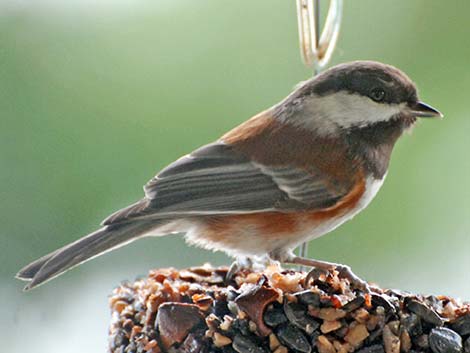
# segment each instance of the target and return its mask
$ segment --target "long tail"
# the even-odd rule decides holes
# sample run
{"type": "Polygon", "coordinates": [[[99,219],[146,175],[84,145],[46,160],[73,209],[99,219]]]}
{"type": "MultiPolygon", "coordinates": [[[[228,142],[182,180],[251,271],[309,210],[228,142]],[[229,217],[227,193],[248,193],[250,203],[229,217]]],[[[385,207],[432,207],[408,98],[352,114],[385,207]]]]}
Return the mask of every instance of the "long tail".
{"type": "Polygon", "coordinates": [[[124,245],[139,238],[162,224],[152,221],[137,221],[106,226],[35,261],[20,270],[16,276],[19,279],[30,281],[24,290],[29,290],[42,284],[51,279],[80,264],[106,252],[124,245]]]}

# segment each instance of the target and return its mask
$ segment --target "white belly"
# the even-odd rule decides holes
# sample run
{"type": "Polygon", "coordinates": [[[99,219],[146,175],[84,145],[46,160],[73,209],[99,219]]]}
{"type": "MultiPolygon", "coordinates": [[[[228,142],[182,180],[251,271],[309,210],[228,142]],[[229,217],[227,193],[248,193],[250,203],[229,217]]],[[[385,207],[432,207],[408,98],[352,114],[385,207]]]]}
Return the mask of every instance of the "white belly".
{"type": "Polygon", "coordinates": [[[298,231],[288,234],[272,235],[268,237],[262,235],[260,230],[254,225],[241,222],[233,226],[231,234],[226,236],[225,241],[214,242],[214,239],[209,240],[204,236],[205,230],[198,225],[190,222],[186,223],[186,240],[190,243],[207,249],[224,251],[230,255],[235,256],[256,256],[263,255],[276,250],[284,249],[286,250],[293,249],[302,243],[321,236],[330,232],[345,222],[353,217],[367,206],[375,196],[382,185],[385,178],[379,180],[369,177],[366,181],[364,193],[355,206],[347,212],[330,219],[312,223],[312,221],[298,221],[303,223],[298,224],[298,231]]]}

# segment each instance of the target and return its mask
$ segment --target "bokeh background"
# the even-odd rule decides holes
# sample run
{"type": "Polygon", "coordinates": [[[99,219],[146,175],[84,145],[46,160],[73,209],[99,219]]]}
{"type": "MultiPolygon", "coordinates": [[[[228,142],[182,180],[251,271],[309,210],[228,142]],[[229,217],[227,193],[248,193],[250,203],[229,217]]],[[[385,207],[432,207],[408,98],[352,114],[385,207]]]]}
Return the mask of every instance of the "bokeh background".
{"type": "MultiPolygon", "coordinates": [[[[187,247],[180,236],[142,240],[88,263],[30,293],[21,293],[22,283],[12,278],[15,272],[26,263],[93,230],[107,214],[143,196],[141,186],[161,168],[183,154],[218,137],[222,133],[287,95],[296,83],[312,75],[300,62],[294,1],[276,0],[251,1],[181,0],[138,1],[130,0],[38,0],[34,1],[0,0],[0,303],[0,339],[3,351],[68,352],[101,352],[105,350],[109,312],[106,298],[120,281],[146,274],[149,268],[198,265],[208,260],[216,265],[230,263],[224,255],[187,247]]],[[[333,63],[367,58],[393,64],[407,72],[420,86],[422,99],[440,109],[447,117],[441,121],[425,121],[396,146],[386,184],[371,205],[355,219],[334,232],[310,243],[310,256],[349,264],[361,276],[385,286],[426,293],[447,294],[470,300],[470,119],[469,115],[470,59],[469,1],[345,1],[344,21],[333,63]]]]}

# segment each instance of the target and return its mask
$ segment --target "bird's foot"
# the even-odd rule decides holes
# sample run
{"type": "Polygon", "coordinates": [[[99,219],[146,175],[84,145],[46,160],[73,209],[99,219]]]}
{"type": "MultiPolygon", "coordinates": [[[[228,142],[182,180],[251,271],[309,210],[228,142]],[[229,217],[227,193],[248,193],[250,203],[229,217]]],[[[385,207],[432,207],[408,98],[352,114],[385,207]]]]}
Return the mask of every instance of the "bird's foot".
{"type": "Polygon", "coordinates": [[[337,264],[335,268],[338,272],[338,277],[348,279],[353,288],[357,288],[365,293],[369,293],[372,291],[371,290],[368,283],[367,282],[363,280],[354,273],[349,266],[340,264],[337,264]]]}
{"type": "Polygon", "coordinates": [[[227,285],[234,280],[235,274],[242,268],[237,258],[235,261],[233,261],[229,268],[228,272],[226,274],[225,278],[225,282],[227,285]]]}
{"type": "Polygon", "coordinates": [[[262,271],[268,266],[273,264],[273,260],[265,255],[264,256],[242,257],[237,257],[230,267],[225,277],[225,283],[228,284],[233,281],[237,273],[242,270],[262,271]]]}
{"type": "Polygon", "coordinates": [[[254,262],[252,258],[246,257],[237,257],[232,263],[230,266],[228,271],[225,277],[225,283],[228,284],[233,281],[237,272],[244,269],[252,269],[254,266],[254,262]]]}
{"type": "Polygon", "coordinates": [[[368,283],[353,273],[349,266],[340,264],[323,261],[296,256],[297,255],[291,253],[289,254],[271,254],[274,258],[282,263],[286,263],[312,267],[312,270],[306,275],[305,283],[308,283],[312,280],[317,279],[321,275],[335,270],[338,271],[338,277],[346,279],[350,282],[351,286],[366,293],[370,293],[371,289],[368,283]]]}

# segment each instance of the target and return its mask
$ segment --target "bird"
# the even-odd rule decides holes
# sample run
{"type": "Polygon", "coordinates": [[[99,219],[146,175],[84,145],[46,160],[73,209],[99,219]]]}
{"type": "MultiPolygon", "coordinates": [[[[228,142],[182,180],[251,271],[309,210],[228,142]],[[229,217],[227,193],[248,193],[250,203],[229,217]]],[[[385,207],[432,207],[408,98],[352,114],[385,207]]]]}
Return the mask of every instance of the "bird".
{"type": "Polygon", "coordinates": [[[360,289],[369,291],[368,284],[352,272],[350,266],[296,256],[293,250],[301,244],[330,232],[366,208],[381,187],[387,174],[392,151],[399,137],[414,126],[419,118],[443,118],[442,113],[419,99],[415,83],[403,72],[393,66],[373,61],[354,61],[336,65],[299,84],[286,98],[226,133],[214,142],[207,144],[180,158],[163,169],[144,186],[145,197],[134,203],[112,214],[103,221],[99,229],[34,261],[19,271],[16,278],[29,281],[24,290],[29,290],[94,257],[144,237],[184,233],[187,243],[215,251],[223,251],[235,259],[235,268],[264,259],[278,263],[308,266],[323,271],[336,270],[360,289]]]}

